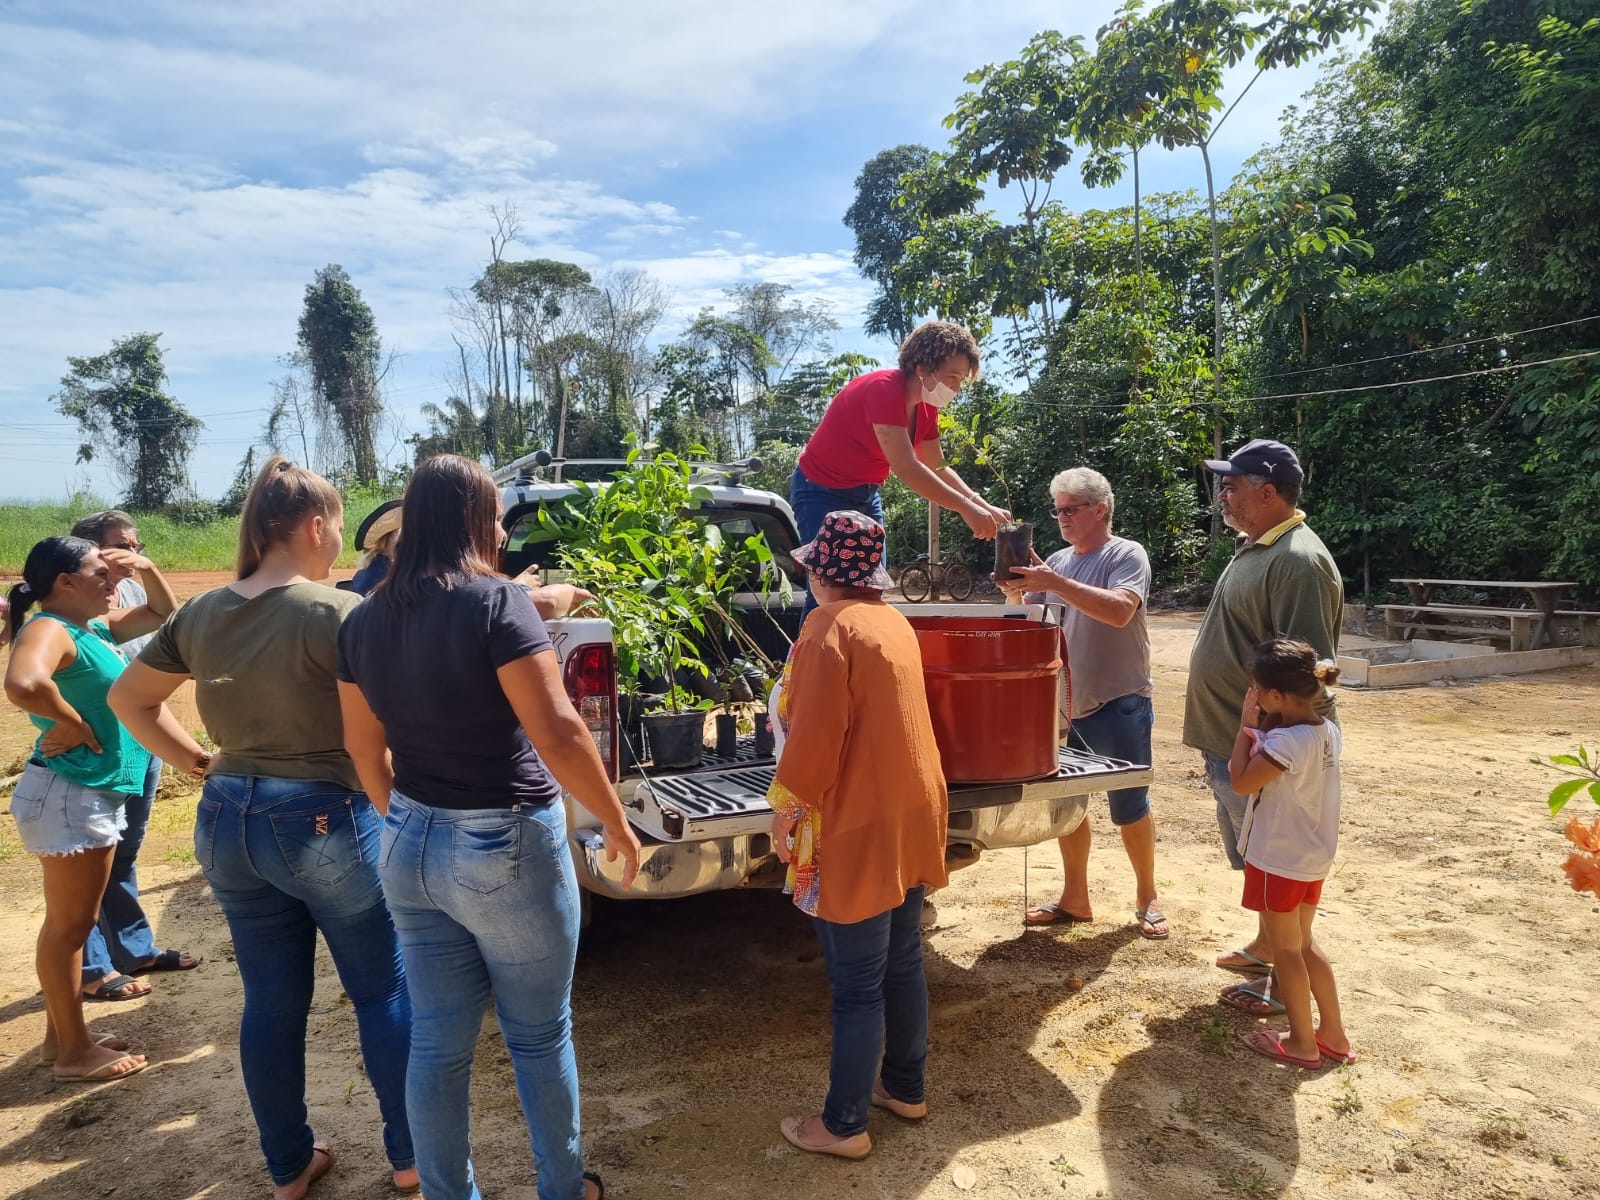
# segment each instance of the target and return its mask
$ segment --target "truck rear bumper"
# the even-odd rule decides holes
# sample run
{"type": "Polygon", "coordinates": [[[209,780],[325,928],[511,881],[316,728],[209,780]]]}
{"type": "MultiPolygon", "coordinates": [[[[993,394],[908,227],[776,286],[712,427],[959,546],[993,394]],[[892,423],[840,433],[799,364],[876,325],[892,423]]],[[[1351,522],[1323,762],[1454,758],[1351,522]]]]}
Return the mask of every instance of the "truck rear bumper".
{"type": "Polygon", "coordinates": [[[608,862],[603,841],[597,831],[578,830],[570,838],[581,885],[591,892],[618,899],[665,899],[736,888],[781,886],[786,870],[772,850],[770,834],[742,834],[691,842],[645,842],[641,848],[639,871],[631,887],[625,891],[622,886],[624,864],[621,858],[608,862]]]}
{"type": "Polygon", "coordinates": [[[1033,845],[1071,833],[1083,821],[1087,808],[1087,796],[1073,795],[1020,801],[1009,805],[950,812],[947,840],[952,844],[965,843],[983,850],[990,850],[1033,845]]]}

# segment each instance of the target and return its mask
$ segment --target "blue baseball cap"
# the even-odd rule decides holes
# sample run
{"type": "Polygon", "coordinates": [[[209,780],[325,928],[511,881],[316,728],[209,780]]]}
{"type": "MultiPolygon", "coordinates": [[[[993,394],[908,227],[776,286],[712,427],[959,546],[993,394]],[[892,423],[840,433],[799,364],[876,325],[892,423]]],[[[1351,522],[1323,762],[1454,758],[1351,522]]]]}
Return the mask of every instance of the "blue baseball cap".
{"type": "Polygon", "coordinates": [[[1223,476],[1260,476],[1275,484],[1286,483],[1297,485],[1303,482],[1304,473],[1295,451],[1280,442],[1266,439],[1255,439],[1238,448],[1225,460],[1205,460],[1206,467],[1215,474],[1223,476]]]}

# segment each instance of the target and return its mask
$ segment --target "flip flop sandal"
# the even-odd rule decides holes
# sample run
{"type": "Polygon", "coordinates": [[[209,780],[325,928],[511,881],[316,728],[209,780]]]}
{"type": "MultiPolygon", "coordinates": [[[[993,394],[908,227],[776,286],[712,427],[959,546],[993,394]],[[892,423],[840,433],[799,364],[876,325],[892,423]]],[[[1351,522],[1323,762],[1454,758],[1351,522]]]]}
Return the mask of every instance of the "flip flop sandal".
{"type": "Polygon", "coordinates": [[[129,975],[118,973],[103,978],[94,991],[80,992],[85,1000],[108,1002],[117,1002],[137,999],[150,994],[149,990],[129,992],[129,987],[136,987],[139,981],[129,975]]]}
{"type": "Polygon", "coordinates": [[[1219,957],[1215,965],[1222,969],[1255,976],[1272,971],[1273,964],[1258,957],[1242,949],[1234,949],[1219,957]],[[1238,963],[1225,963],[1219,960],[1229,956],[1236,956],[1246,961],[1238,963]]]}
{"type": "Polygon", "coordinates": [[[1322,1056],[1341,1065],[1355,1065],[1357,1057],[1353,1049],[1343,1053],[1338,1052],[1330,1048],[1324,1041],[1319,1031],[1315,1036],[1316,1044],[1322,1056]]]}
{"type": "Polygon", "coordinates": [[[1069,924],[1092,923],[1092,918],[1082,917],[1066,911],[1057,904],[1052,903],[1039,906],[1026,912],[1022,924],[1026,927],[1042,927],[1062,923],[1069,924]],[[1048,914],[1044,919],[1036,920],[1029,919],[1036,913],[1048,914]]]}
{"type": "Polygon", "coordinates": [[[1140,935],[1149,940],[1166,940],[1170,935],[1170,925],[1164,913],[1152,906],[1142,910],[1135,910],[1136,919],[1140,922],[1139,929],[1140,935]],[[1153,927],[1159,924],[1169,925],[1167,929],[1148,932],[1143,927],[1147,924],[1153,927]]]}
{"type": "Polygon", "coordinates": [[[1255,1052],[1280,1063],[1302,1069],[1311,1070],[1320,1069],[1322,1062],[1321,1054],[1312,1059],[1302,1059],[1289,1054],[1284,1048],[1278,1035],[1268,1030],[1258,1030],[1242,1035],[1240,1040],[1248,1048],[1255,1052]]]}
{"type": "Polygon", "coordinates": [[[1265,991],[1259,991],[1245,985],[1233,985],[1218,996],[1222,1003],[1254,1016],[1263,1017],[1286,1013],[1285,1006],[1265,991]]]}
{"type": "Polygon", "coordinates": [[[597,1192],[597,1200],[604,1200],[606,1192],[604,1182],[600,1175],[595,1172],[586,1171],[582,1173],[582,1178],[587,1181],[593,1182],[596,1186],[597,1192]]]}
{"type": "Polygon", "coordinates": [[[191,961],[184,965],[183,958],[186,951],[168,948],[158,953],[148,962],[134,969],[130,974],[137,975],[154,972],[194,970],[204,962],[204,956],[191,956],[191,961]]]}
{"type": "Polygon", "coordinates": [[[67,1082],[93,1082],[116,1081],[138,1073],[146,1069],[150,1064],[146,1061],[134,1061],[136,1056],[129,1054],[124,1055],[90,1071],[78,1073],[63,1073],[57,1066],[53,1073],[56,1080],[67,1082]],[[125,1070],[114,1070],[127,1062],[134,1062],[133,1066],[125,1070]]]}
{"type": "MultiPolygon", "coordinates": [[[[118,1049],[126,1051],[129,1047],[128,1040],[120,1034],[110,1033],[91,1036],[91,1041],[94,1046],[116,1048],[110,1046],[114,1042],[121,1041],[125,1044],[118,1049]]],[[[38,1063],[43,1066],[52,1066],[56,1061],[55,1057],[47,1057],[41,1052],[38,1063]]]]}

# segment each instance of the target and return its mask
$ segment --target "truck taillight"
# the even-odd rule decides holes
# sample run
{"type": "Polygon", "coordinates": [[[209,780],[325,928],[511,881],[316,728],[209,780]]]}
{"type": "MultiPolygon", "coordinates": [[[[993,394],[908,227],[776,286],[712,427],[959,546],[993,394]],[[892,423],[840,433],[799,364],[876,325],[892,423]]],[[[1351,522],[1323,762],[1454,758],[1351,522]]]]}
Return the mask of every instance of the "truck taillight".
{"type": "Polygon", "coordinates": [[[612,780],[619,779],[616,676],[614,647],[607,643],[591,643],[579,647],[568,655],[564,665],[564,685],[570,698],[591,735],[612,780]]]}

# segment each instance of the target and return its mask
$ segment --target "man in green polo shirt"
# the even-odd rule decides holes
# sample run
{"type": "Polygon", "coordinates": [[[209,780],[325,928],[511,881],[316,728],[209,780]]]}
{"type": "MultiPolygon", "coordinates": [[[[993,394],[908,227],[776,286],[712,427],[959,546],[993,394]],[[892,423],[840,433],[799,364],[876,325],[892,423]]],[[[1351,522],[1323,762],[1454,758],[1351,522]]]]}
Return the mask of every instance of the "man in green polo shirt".
{"type": "MultiPolygon", "coordinates": [[[[1206,466],[1220,477],[1219,502],[1225,522],[1240,535],[1234,556],[1219,579],[1192,649],[1185,703],[1183,742],[1201,751],[1215,800],[1223,847],[1234,870],[1244,870],[1238,842],[1248,799],[1233,792],[1227,764],[1238,731],[1240,707],[1251,682],[1246,664],[1253,649],[1264,640],[1279,635],[1303,639],[1323,658],[1335,658],[1342,619],[1343,582],[1335,561],[1297,506],[1304,476],[1296,452],[1279,442],[1256,438],[1224,460],[1207,460],[1206,466]]],[[[1247,972],[1270,968],[1268,945],[1259,922],[1256,936],[1243,947],[1218,957],[1217,966],[1247,972]]],[[[1265,978],[1237,990],[1260,995],[1254,1011],[1282,1011],[1268,999],[1265,978]]],[[[1337,722],[1335,698],[1325,691],[1317,711],[1337,722]]]]}

